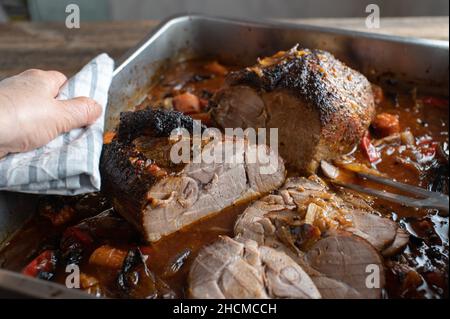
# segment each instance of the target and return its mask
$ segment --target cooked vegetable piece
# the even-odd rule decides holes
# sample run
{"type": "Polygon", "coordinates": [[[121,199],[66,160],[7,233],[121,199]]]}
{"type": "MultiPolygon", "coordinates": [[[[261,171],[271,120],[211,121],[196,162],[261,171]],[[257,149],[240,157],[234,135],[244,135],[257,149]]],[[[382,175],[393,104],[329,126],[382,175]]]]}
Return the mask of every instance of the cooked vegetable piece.
{"type": "Polygon", "coordinates": [[[93,265],[109,268],[116,269],[120,269],[127,254],[127,252],[123,250],[106,245],[102,245],[95,250],[91,255],[89,259],[89,263],[93,265]]]}
{"type": "Polygon", "coordinates": [[[398,116],[396,115],[391,114],[387,113],[380,113],[379,115],[378,113],[372,123],[372,126],[377,135],[381,137],[385,137],[400,132],[400,125],[398,116]]]}
{"type": "Polygon", "coordinates": [[[415,140],[414,136],[409,130],[405,131],[400,134],[401,142],[405,145],[415,145],[415,140]]]}
{"type": "Polygon", "coordinates": [[[104,296],[104,292],[102,288],[98,279],[92,276],[86,274],[81,272],[80,277],[80,283],[81,289],[85,290],[88,293],[97,297],[99,297],[104,296]]]}
{"type": "Polygon", "coordinates": [[[370,136],[369,136],[368,132],[367,132],[362,139],[360,145],[361,149],[371,163],[379,161],[381,157],[377,149],[371,142],[370,136]]]}
{"type": "Polygon", "coordinates": [[[176,296],[163,281],[156,277],[148,268],[145,262],[145,258],[140,249],[136,248],[129,251],[123,263],[122,268],[117,279],[117,284],[126,298],[143,298],[147,299],[152,298],[172,298],[176,296]]]}
{"type": "Polygon", "coordinates": [[[337,179],[339,175],[339,169],[335,166],[331,164],[326,161],[322,160],[321,163],[321,169],[325,176],[331,179],[337,179]]]}
{"type": "Polygon", "coordinates": [[[22,273],[28,276],[41,279],[49,280],[53,278],[55,273],[58,260],[57,253],[53,250],[45,250],[28,264],[23,270],[22,273]]]}
{"type": "Polygon", "coordinates": [[[83,253],[92,245],[94,241],[92,237],[88,231],[79,228],[75,226],[66,229],[62,237],[60,244],[61,251],[62,253],[62,257],[66,264],[79,264],[83,257],[83,253]]]}
{"type": "Polygon", "coordinates": [[[220,64],[216,61],[212,61],[214,62],[207,63],[204,68],[208,71],[217,75],[223,76],[227,74],[228,72],[227,68],[220,64]]]}
{"type": "Polygon", "coordinates": [[[175,109],[176,110],[187,114],[192,113],[196,113],[200,112],[200,102],[198,97],[191,93],[187,92],[182,94],[181,94],[174,97],[172,101],[175,109]]]}
{"type": "Polygon", "coordinates": [[[357,173],[363,173],[375,175],[380,176],[384,175],[383,174],[376,170],[372,168],[370,168],[366,165],[358,162],[353,162],[347,163],[339,161],[335,161],[335,164],[340,167],[346,170],[357,173]]]}
{"type": "Polygon", "coordinates": [[[299,249],[303,251],[307,251],[313,245],[321,238],[321,232],[319,228],[310,224],[304,224],[295,227],[291,227],[291,232],[295,237],[295,244],[299,249]]]}

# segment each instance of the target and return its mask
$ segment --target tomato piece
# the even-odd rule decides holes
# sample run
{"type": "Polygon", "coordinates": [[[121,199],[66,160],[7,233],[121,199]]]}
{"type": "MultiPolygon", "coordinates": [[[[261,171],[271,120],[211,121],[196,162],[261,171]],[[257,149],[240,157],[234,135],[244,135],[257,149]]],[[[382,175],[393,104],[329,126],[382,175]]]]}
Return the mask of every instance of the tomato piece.
{"type": "Polygon", "coordinates": [[[368,132],[366,132],[361,141],[360,146],[363,152],[371,163],[378,161],[381,158],[379,153],[375,146],[371,143],[371,141],[370,136],[368,132]]]}
{"type": "Polygon", "coordinates": [[[441,107],[444,107],[449,105],[448,99],[446,99],[435,97],[430,96],[422,98],[422,102],[426,105],[441,107]]]}
{"type": "Polygon", "coordinates": [[[47,280],[52,278],[56,269],[57,262],[57,258],[56,254],[54,250],[45,250],[28,264],[23,270],[22,273],[25,275],[36,278],[47,279],[47,280]]]}

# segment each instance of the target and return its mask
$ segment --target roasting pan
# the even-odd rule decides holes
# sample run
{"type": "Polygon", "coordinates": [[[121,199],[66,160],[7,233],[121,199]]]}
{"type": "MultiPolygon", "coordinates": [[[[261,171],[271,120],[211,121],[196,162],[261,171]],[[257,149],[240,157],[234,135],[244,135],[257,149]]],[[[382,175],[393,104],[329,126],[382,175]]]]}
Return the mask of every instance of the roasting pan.
{"type": "MultiPolygon", "coordinates": [[[[134,48],[117,61],[113,79],[109,94],[109,102],[106,119],[106,129],[111,129],[117,124],[119,113],[136,105],[145,97],[146,90],[158,74],[170,64],[192,58],[213,57],[224,63],[239,65],[252,64],[258,56],[270,55],[280,50],[287,49],[298,43],[301,47],[318,48],[330,51],[337,57],[364,74],[372,81],[389,85],[403,85],[407,87],[415,87],[428,93],[449,96],[449,41],[427,40],[358,32],[319,26],[229,19],[198,15],[183,15],[171,18],[162,23],[134,48]]],[[[37,196],[7,192],[0,192],[0,248],[8,244],[8,240],[36,211],[37,196]]],[[[33,285],[33,289],[17,289],[16,294],[37,297],[49,297],[45,292],[48,288],[42,280],[42,294],[33,285]]],[[[10,296],[3,291],[14,292],[14,287],[3,287],[0,279],[0,296],[10,296]]],[[[8,258],[0,253],[0,268],[9,268],[8,258]]],[[[10,274],[0,269],[0,277],[10,278],[10,274]]]]}

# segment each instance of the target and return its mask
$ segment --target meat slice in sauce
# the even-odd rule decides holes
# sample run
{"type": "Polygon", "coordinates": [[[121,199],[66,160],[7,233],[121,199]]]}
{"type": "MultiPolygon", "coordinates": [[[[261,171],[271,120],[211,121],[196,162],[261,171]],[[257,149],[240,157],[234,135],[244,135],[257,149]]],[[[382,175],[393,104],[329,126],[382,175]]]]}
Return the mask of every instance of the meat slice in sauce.
{"type": "MultiPolygon", "coordinates": [[[[152,110],[148,109],[134,112],[122,113],[118,133],[118,138],[105,146],[101,160],[101,169],[103,181],[103,191],[110,197],[115,210],[123,216],[140,230],[146,240],[152,242],[172,233],[201,219],[212,215],[235,203],[252,199],[274,190],[284,182],[285,174],[283,160],[266,146],[251,145],[244,139],[223,138],[219,140],[202,139],[200,153],[191,157],[187,163],[174,163],[171,159],[171,151],[174,144],[170,137],[172,130],[183,128],[192,134],[195,125],[191,118],[175,111],[152,110]],[[256,153],[262,151],[267,156],[262,163],[256,153]],[[210,160],[203,160],[208,155],[210,160]]],[[[187,141],[189,149],[192,144],[192,136],[187,141]]]]}
{"type": "Polygon", "coordinates": [[[297,263],[285,254],[265,246],[260,246],[253,240],[235,240],[225,236],[213,244],[204,248],[199,254],[192,265],[189,276],[189,292],[192,298],[312,298],[316,299],[322,297],[310,278],[297,263]]]}
{"type": "Polygon", "coordinates": [[[328,233],[326,237],[320,240],[306,252],[305,260],[311,267],[330,278],[334,279],[351,287],[359,293],[359,298],[370,299],[381,298],[381,289],[385,284],[385,280],[383,260],[379,253],[366,240],[347,232],[335,232],[333,231],[328,233]],[[368,278],[371,274],[374,278],[368,278]]]}
{"type": "Polygon", "coordinates": [[[397,227],[396,234],[394,241],[387,247],[383,250],[382,251],[382,255],[385,257],[389,257],[397,254],[403,250],[403,249],[408,243],[410,239],[410,236],[406,231],[399,227],[397,227]]]}
{"type": "MultiPolygon", "coordinates": [[[[261,240],[269,240],[265,236],[271,232],[275,235],[276,221],[280,219],[280,211],[289,211],[298,224],[307,223],[316,226],[323,232],[332,229],[344,229],[367,240],[371,244],[380,251],[394,243],[397,233],[398,225],[391,220],[373,213],[369,206],[364,210],[361,205],[356,206],[353,201],[348,200],[348,195],[344,199],[330,190],[322,180],[315,176],[308,178],[289,178],[281,189],[276,194],[270,195],[252,204],[239,218],[235,226],[235,234],[242,234],[261,243],[261,240]]],[[[406,243],[402,239],[403,247],[406,243]]]]}
{"type": "MultiPolygon", "coordinates": [[[[271,247],[290,256],[310,275],[324,298],[374,298],[380,296],[380,291],[375,289],[370,292],[363,289],[360,276],[357,282],[350,282],[340,278],[339,272],[357,265],[352,265],[353,260],[357,261],[360,267],[365,267],[372,264],[380,265],[380,283],[382,278],[383,272],[381,252],[387,255],[392,255],[400,251],[408,242],[393,221],[378,215],[369,210],[362,210],[363,205],[345,200],[328,188],[316,175],[309,178],[289,178],[280,190],[255,202],[244,211],[237,221],[235,227],[235,235],[239,237],[254,240],[259,244],[271,247]],[[330,248],[327,252],[330,256],[338,255],[345,252],[348,256],[334,264],[334,268],[321,269],[316,267],[308,258],[308,254],[313,250],[323,245],[330,248]],[[333,246],[329,246],[330,237],[340,243],[333,246]],[[357,251],[351,252],[355,247],[359,247],[357,251]]],[[[334,260],[331,256],[329,262],[334,260]]]]}
{"type": "Polygon", "coordinates": [[[281,52],[261,60],[254,66],[230,73],[227,77],[227,86],[213,96],[213,118],[222,128],[261,128],[278,128],[280,154],[289,165],[303,172],[314,172],[322,159],[334,158],[352,149],[360,140],[374,116],[374,100],[371,85],[363,75],[345,65],[328,52],[319,50],[299,49],[297,46],[286,52],[281,52]]]}

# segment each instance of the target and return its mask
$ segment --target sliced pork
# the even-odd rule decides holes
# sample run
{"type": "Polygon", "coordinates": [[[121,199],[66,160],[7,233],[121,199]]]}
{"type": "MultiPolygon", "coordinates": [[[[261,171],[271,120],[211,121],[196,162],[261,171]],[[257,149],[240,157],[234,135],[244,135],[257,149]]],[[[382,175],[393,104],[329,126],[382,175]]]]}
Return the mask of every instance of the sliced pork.
{"type": "Polygon", "coordinates": [[[355,234],[365,239],[379,251],[389,247],[393,244],[399,232],[399,239],[396,245],[403,247],[407,242],[402,230],[398,230],[397,224],[390,219],[382,217],[369,206],[355,205],[356,200],[350,200],[350,193],[343,197],[330,190],[322,180],[313,175],[309,178],[289,178],[281,189],[275,194],[267,196],[251,205],[239,218],[235,226],[235,234],[242,234],[259,242],[257,235],[261,238],[269,234],[271,228],[274,232],[276,224],[283,223],[296,226],[305,224],[314,226],[322,233],[328,230],[341,229],[355,234]]]}
{"type": "MultiPolygon", "coordinates": [[[[201,140],[195,153],[195,145],[190,134],[194,132],[194,123],[191,118],[178,112],[146,109],[139,111],[122,113],[118,132],[118,137],[109,144],[105,145],[101,160],[101,169],[103,184],[103,192],[109,196],[115,209],[136,227],[148,242],[155,241],[201,219],[212,215],[231,205],[258,197],[279,187],[285,179],[285,171],[283,160],[265,145],[258,146],[249,144],[246,140],[235,138],[205,138],[201,140]],[[178,162],[173,160],[175,143],[183,142],[192,153],[186,161],[178,162]],[[175,130],[185,129],[190,135],[174,140],[171,134],[175,130]],[[266,155],[262,160],[260,154],[266,155]]],[[[200,133],[206,129],[201,126],[200,133]]]]}
{"type": "Polygon", "coordinates": [[[213,118],[223,128],[278,128],[279,152],[289,165],[303,172],[313,173],[322,159],[331,159],[351,150],[360,140],[374,116],[374,100],[370,83],[363,75],[345,65],[328,52],[319,50],[299,49],[297,46],[286,52],[279,52],[273,56],[258,60],[256,65],[229,74],[227,78],[227,86],[213,97],[213,118]]]}
{"type": "MultiPolygon", "coordinates": [[[[305,261],[315,270],[326,276],[350,287],[358,293],[357,298],[374,299],[381,297],[381,290],[385,283],[383,260],[379,253],[366,240],[347,232],[330,232],[327,236],[316,243],[306,252],[305,261]]],[[[326,290],[330,290],[330,286],[326,286],[326,290]]]]}
{"type": "Polygon", "coordinates": [[[321,297],[320,293],[310,278],[297,263],[285,254],[269,247],[259,245],[253,240],[235,240],[225,236],[216,242],[200,251],[191,268],[189,276],[189,292],[191,297],[196,298],[312,298],[316,299],[321,297]]]}
{"type": "Polygon", "coordinates": [[[329,189],[325,183],[315,175],[309,178],[289,178],[280,190],[255,202],[244,211],[235,224],[235,235],[239,238],[251,239],[262,245],[271,247],[290,256],[309,274],[324,298],[378,298],[381,294],[381,289],[375,288],[366,291],[363,281],[363,274],[368,266],[375,265],[380,272],[378,277],[381,287],[384,282],[384,272],[381,254],[387,256],[400,252],[409,241],[403,230],[399,229],[396,223],[379,215],[371,209],[369,204],[361,205],[358,200],[350,200],[350,193],[343,197],[329,189]],[[353,267],[359,267],[357,271],[347,271],[350,274],[356,273],[354,282],[341,277],[342,273],[353,267]],[[331,263],[334,267],[325,268],[316,260],[320,257],[324,264],[331,263]],[[320,251],[319,257],[312,259],[312,251],[320,251]],[[341,260],[335,257],[342,256],[341,260]]]}

